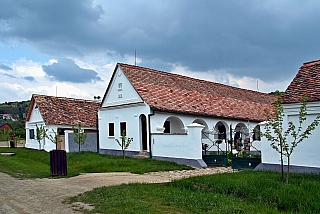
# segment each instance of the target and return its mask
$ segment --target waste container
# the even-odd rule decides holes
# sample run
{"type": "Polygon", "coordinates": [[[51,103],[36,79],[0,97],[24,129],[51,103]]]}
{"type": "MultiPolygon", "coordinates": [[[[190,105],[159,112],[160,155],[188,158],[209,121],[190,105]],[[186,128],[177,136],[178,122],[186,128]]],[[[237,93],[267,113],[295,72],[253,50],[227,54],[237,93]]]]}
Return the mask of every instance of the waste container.
{"type": "Polygon", "coordinates": [[[67,174],[67,162],[66,151],[62,150],[53,150],[51,151],[50,152],[50,166],[51,176],[66,176],[67,174]]]}
{"type": "Polygon", "coordinates": [[[15,145],[13,141],[10,141],[10,148],[15,148],[15,145]]]}

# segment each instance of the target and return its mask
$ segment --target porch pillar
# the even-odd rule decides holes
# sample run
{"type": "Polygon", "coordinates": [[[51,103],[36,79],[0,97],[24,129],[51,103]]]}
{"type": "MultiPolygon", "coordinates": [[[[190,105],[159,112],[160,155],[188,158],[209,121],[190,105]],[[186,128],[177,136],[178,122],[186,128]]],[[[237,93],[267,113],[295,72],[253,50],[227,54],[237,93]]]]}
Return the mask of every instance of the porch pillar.
{"type": "Polygon", "coordinates": [[[202,159],[202,140],[201,142],[202,136],[202,130],[205,126],[195,123],[191,123],[193,124],[187,125],[188,131],[189,140],[190,146],[189,144],[188,149],[190,149],[190,151],[194,151],[192,153],[192,159],[202,159]]]}

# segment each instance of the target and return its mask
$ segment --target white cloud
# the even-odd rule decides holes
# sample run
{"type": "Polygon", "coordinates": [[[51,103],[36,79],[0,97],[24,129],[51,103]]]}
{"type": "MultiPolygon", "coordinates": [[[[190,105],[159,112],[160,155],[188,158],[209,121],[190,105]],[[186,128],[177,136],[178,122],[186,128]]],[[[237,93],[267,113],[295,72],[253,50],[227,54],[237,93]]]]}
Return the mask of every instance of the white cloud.
{"type": "Polygon", "coordinates": [[[174,64],[171,72],[173,73],[191,77],[193,78],[205,80],[219,83],[228,85],[245,89],[251,90],[268,93],[275,91],[275,90],[284,91],[291,82],[292,78],[288,79],[285,81],[277,82],[279,81],[268,82],[255,78],[245,76],[241,77],[237,77],[225,71],[221,70],[209,71],[205,72],[193,71],[186,67],[176,64],[174,64]]]}

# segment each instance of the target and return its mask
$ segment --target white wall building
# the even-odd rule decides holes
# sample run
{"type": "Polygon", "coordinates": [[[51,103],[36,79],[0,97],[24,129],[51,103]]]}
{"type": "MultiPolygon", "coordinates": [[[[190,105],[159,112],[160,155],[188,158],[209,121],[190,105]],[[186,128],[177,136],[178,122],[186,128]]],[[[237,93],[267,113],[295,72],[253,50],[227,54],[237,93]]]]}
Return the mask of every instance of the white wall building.
{"type": "MultiPolygon", "coordinates": [[[[308,100],[306,121],[304,121],[302,130],[304,131],[309,124],[320,114],[320,60],[304,63],[298,71],[298,73],[286,90],[282,98],[284,110],[284,119],[283,123],[284,125],[283,129],[287,130],[289,121],[293,122],[297,128],[299,124],[299,119],[300,103],[303,93],[306,93],[308,100]]],[[[320,172],[320,160],[319,156],[320,146],[320,125],[311,133],[311,135],[296,147],[290,158],[290,165],[291,171],[302,172],[320,172]]],[[[272,148],[266,138],[262,138],[262,162],[257,169],[276,170],[280,170],[280,154],[272,148]]],[[[284,156],[284,165],[287,165],[287,160],[284,156]]],[[[261,125],[261,131],[264,132],[264,125],[261,125]]],[[[292,138],[288,138],[288,142],[290,142],[292,138]]]]}
{"type": "MultiPolygon", "coordinates": [[[[114,139],[119,138],[124,129],[126,136],[133,137],[133,141],[125,153],[129,155],[136,155],[140,153],[146,153],[152,158],[164,160],[170,160],[198,167],[207,167],[202,159],[203,145],[207,144],[211,151],[225,151],[230,149],[227,143],[230,138],[230,128],[233,140],[237,131],[243,143],[253,142],[253,130],[264,118],[263,109],[270,109],[274,96],[253,91],[236,88],[220,84],[141,67],[123,64],[117,64],[103,99],[98,113],[99,121],[99,129],[100,153],[121,155],[121,148],[114,139]],[[217,145],[219,138],[221,143],[217,145]]],[[[254,144],[259,147],[258,137],[255,137],[254,144]]],[[[247,149],[252,150],[254,146],[248,143],[247,149]]]]}
{"type": "Polygon", "coordinates": [[[29,108],[25,126],[26,130],[26,142],[25,147],[35,149],[43,149],[46,151],[56,149],[56,144],[52,143],[48,138],[43,139],[40,146],[36,138],[36,124],[39,128],[42,125],[47,130],[47,135],[51,135],[54,136],[54,132],[59,133],[59,140],[60,142],[57,146],[58,149],[69,151],[70,146],[69,145],[68,133],[72,133],[72,126],[77,127],[79,121],[81,122],[82,126],[86,133],[96,133],[96,125],[97,111],[100,105],[101,104],[94,101],[92,101],[61,97],[57,97],[34,94],[31,99],[30,107],[29,108]]]}

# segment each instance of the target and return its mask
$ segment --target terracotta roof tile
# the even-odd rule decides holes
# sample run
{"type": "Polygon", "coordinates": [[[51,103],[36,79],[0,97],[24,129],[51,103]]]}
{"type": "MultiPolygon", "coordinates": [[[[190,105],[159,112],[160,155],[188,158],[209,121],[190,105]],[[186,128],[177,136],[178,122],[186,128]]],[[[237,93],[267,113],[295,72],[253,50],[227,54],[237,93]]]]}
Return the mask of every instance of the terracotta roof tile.
{"type": "Polygon", "coordinates": [[[118,65],[125,73],[139,94],[148,105],[159,110],[170,111],[199,115],[203,115],[250,120],[261,121],[265,120],[264,109],[271,109],[271,104],[276,98],[272,95],[233,87],[217,83],[192,78],[180,75],[155,70],[147,68],[119,63],[118,65]]]}
{"type": "Polygon", "coordinates": [[[299,70],[297,74],[288,87],[282,97],[283,104],[284,103],[296,103],[301,101],[301,96],[305,93],[306,93],[308,98],[308,102],[319,101],[320,101],[320,60],[314,60],[316,61],[307,62],[302,65],[299,70]]]}
{"type": "Polygon", "coordinates": [[[94,101],[70,98],[41,95],[34,94],[32,97],[29,110],[26,121],[29,121],[32,110],[33,105],[36,104],[46,124],[57,125],[66,125],[77,126],[79,120],[81,121],[83,127],[96,127],[96,118],[97,112],[100,106],[100,103],[94,101]]]}

